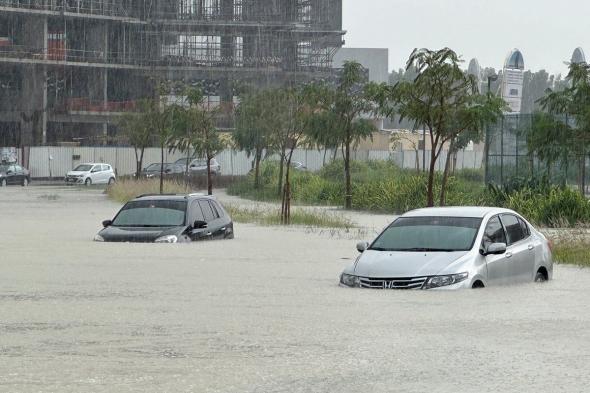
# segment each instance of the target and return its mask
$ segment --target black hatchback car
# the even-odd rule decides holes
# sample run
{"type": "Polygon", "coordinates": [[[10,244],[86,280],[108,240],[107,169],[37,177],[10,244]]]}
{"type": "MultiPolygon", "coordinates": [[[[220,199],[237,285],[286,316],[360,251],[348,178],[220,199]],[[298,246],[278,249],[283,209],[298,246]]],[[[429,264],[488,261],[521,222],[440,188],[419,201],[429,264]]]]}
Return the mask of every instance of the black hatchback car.
{"type": "Polygon", "coordinates": [[[15,184],[19,185],[26,186],[30,183],[30,175],[29,171],[25,168],[19,165],[15,164],[6,164],[2,163],[0,166],[0,186],[4,187],[11,184],[15,184]]]}
{"type": "Polygon", "coordinates": [[[119,242],[172,243],[219,239],[230,239],[234,238],[233,222],[227,213],[215,198],[201,194],[179,195],[161,195],[142,195],[126,203],[117,214],[113,220],[107,220],[102,223],[104,228],[93,239],[100,242],[119,242]]]}

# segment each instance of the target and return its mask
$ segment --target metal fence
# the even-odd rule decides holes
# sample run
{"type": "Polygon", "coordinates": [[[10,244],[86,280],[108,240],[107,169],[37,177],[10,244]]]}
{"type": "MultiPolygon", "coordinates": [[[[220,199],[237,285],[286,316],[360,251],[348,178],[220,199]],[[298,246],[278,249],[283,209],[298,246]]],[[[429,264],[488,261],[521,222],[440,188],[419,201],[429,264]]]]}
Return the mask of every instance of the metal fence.
{"type": "MultiPolygon", "coordinates": [[[[530,114],[522,114],[520,115],[506,115],[496,124],[489,127],[486,139],[488,144],[487,164],[485,174],[486,182],[501,185],[505,185],[511,182],[516,178],[546,178],[553,184],[577,186],[590,184],[590,162],[588,158],[574,155],[552,163],[547,163],[540,159],[534,154],[529,154],[527,139],[530,134],[536,132],[535,128],[534,115],[530,114]]],[[[562,118],[561,121],[566,122],[573,126],[571,119],[562,118]]]]}
{"type": "MultiPolygon", "coordinates": [[[[19,161],[29,168],[33,178],[61,178],[70,170],[80,163],[91,162],[102,162],[111,164],[119,176],[133,174],[136,169],[136,159],[134,149],[129,147],[29,147],[22,158],[22,150],[18,149],[19,161]]],[[[424,168],[423,155],[422,151],[407,150],[399,151],[358,150],[353,152],[352,159],[361,161],[374,160],[391,160],[400,167],[409,169],[424,168]]],[[[221,166],[223,175],[234,176],[246,175],[253,167],[253,157],[248,157],[245,152],[228,149],[219,154],[216,158],[221,166]]],[[[293,161],[302,162],[310,171],[317,171],[333,159],[335,152],[328,150],[301,150],[294,151],[293,161]]],[[[464,168],[477,169],[482,168],[483,152],[475,151],[459,151],[457,156],[455,169],[459,170],[464,168]]],[[[144,167],[151,163],[160,162],[160,148],[149,148],[145,150],[143,162],[144,167]]],[[[164,162],[173,162],[185,156],[179,152],[172,153],[164,151],[164,162]]],[[[444,171],[446,154],[444,151],[436,166],[437,170],[444,171]]],[[[426,166],[430,165],[430,152],[426,151],[426,166]]],[[[278,160],[278,156],[268,158],[278,160]]],[[[338,151],[335,157],[340,157],[338,151]]]]}

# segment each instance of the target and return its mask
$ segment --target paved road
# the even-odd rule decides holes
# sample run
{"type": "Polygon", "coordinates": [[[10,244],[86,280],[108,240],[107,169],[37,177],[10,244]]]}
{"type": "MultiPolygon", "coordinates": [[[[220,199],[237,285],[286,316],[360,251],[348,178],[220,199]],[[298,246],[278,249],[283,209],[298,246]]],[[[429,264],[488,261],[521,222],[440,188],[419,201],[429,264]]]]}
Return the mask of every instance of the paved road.
{"type": "Polygon", "coordinates": [[[475,392],[588,392],[590,353],[590,271],[557,266],[553,283],[449,293],[410,291],[369,291],[341,289],[336,285],[339,272],[356,254],[353,240],[328,232],[236,225],[236,240],[185,245],[102,244],[90,242],[101,220],[112,217],[118,207],[97,190],[79,190],[74,188],[17,187],[0,190],[0,392],[475,392]]]}

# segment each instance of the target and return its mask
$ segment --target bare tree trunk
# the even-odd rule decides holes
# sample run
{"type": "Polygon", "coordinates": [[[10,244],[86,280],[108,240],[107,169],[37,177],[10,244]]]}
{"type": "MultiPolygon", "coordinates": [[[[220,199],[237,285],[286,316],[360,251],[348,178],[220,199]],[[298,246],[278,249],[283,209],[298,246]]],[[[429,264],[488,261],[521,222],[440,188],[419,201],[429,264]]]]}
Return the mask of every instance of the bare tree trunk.
{"type": "Polygon", "coordinates": [[[211,158],[208,154],[207,157],[207,189],[208,195],[212,195],[213,193],[212,175],[211,172],[211,162],[212,156],[211,158]]]}
{"type": "Polygon", "coordinates": [[[160,194],[163,194],[164,192],[164,187],[163,180],[164,180],[163,176],[164,170],[164,143],[162,143],[161,146],[161,157],[160,176],[160,194]]]}
{"type": "Polygon", "coordinates": [[[145,147],[142,147],[140,151],[139,162],[139,166],[138,171],[139,169],[138,176],[138,180],[141,173],[141,171],[143,166],[143,162],[145,150],[145,147]]]}
{"type": "Polygon", "coordinates": [[[139,156],[138,153],[137,148],[134,148],[134,151],[136,159],[136,171],[135,176],[136,180],[139,180],[140,178],[141,164],[139,160],[139,156]]]}
{"type": "Polygon", "coordinates": [[[190,145],[187,149],[187,155],[185,171],[186,185],[190,184],[190,167],[189,169],[190,161],[190,145]]]}
{"type": "Polygon", "coordinates": [[[435,145],[431,149],[431,160],[429,168],[428,182],[427,189],[427,207],[434,207],[434,180],[435,170],[436,158],[435,145]]]}
{"type": "Polygon", "coordinates": [[[453,141],[451,141],[447,155],[441,186],[440,201],[439,200],[440,206],[445,206],[446,200],[446,190],[451,164],[451,160],[453,156],[455,143],[453,139],[453,141]]]}
{"type": "Polygon", "coordinates": [[[352,187],[351,183],[350,162],[350,141],[348,140],[346,141],[345,152],[344,162],[345,176],[345,209],[352,209],[352,187]]]}
{"type": "Polygon", "coordinates": [[[279,197],[282,194],[283,190],[283,182],[284,168],[284,164],[286,152],[286,147],[282,147],[281,154],[279,171],[278,188],[278,193],[279,197]]]}
{"type": "Polygon", "coordinates": [[[260,163],[262,156],[262,149],[257,149],[255,155],[255,161],[254,174],[255,174],[254,181],[254,185],[255,189],[261,188],[260,187],[260,163]]]}
{"type": "Polygon", "coordinates": [[[285,181],[282,200],[281,223],[284,225],[290,225],[290,212],[291,200],[290,177],[290,169],[292,157],[294,149],[291,150],[288,156],[288,160],[286,166],[285,181]]]}

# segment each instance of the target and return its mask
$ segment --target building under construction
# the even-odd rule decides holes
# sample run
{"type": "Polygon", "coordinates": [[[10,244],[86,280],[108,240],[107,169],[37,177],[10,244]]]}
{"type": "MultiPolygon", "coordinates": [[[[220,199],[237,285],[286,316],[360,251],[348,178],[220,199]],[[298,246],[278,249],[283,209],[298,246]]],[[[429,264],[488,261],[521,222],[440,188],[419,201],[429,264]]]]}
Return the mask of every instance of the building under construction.
{"type": "Polygon", "coordinates": [[[18,146],[78,142],[85,145],[105,144],[115,140],[117,119],[120,114],[134,109],[138,99],[155,96],[156,81],[178,81],[203,87],[213,105],[220,104],[229,107],[235,102],[236,86],[246,84],[262,86],[329,77],[334,52],[342,46],[342,0],[0,0],[0,146],[18,146]]]}

